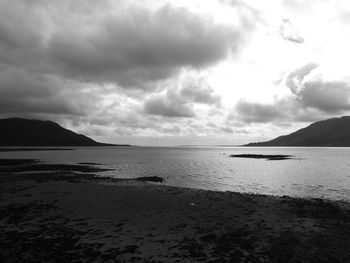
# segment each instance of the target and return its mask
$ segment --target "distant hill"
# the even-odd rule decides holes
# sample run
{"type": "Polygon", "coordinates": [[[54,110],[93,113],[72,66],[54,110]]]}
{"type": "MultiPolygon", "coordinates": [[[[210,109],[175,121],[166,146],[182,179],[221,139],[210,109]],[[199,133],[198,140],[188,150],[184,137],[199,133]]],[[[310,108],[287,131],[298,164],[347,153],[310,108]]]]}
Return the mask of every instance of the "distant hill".
{"type": "Polygon", "coordinates": [[[7,119],[0,119],[0,146],[107,146],[110,144],[99,143],[83,135],[77,134],[58,125],[57,123],[49,121],[32,120],[17,118],[9,118],[7,119]]]}
{"type": "Polygon", "coordinates": [[[334,118],[322,121],[316,122],[306,127],[288,135],[278,137],[270,141],[265,142],[251,143],[243,146],[300,146],[339,147],[350,147],[350,116],[345,116],[340,118],[334,118]]]}

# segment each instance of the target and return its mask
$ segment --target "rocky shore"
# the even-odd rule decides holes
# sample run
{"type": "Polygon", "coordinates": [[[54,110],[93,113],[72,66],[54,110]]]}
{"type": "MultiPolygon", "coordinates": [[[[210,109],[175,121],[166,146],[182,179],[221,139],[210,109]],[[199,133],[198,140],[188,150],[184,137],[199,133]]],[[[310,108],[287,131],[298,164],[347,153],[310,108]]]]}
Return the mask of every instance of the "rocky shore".
{"type": "Polygon", "coordinates": [[[33,169],[24,174],[22,167],[39,165],[37,161],[25,161],[21,164],[15,161],[2,161],[0,163],[0,262],[318,262],[350,262],[350,203],[315,199],[311,200],[237,193],[231,192],[219,192],[170,187],[161,184],[161,179],[152,176],[137,180],[112,180],[108,178],[97,178],[94,174],[99,169],[98,165],[82,164],[50,167],[55,171],[48,172],[45,168],[33,169]]]}

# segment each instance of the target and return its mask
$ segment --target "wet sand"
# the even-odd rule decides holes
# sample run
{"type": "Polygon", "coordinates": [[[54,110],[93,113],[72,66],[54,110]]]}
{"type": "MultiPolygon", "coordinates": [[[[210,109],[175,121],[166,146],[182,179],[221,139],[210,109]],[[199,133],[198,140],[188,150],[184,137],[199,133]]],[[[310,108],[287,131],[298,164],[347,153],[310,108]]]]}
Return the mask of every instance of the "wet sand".
{"type": "Polygon", "coordinates": [[[16,174],[3,172],[0,177],[0,262],[318,262],[350,262],[350,203],[244,194],[229,192],[219,192],[170,187],[161,184],[132,180],[124,180],[96,179],[92,174],[88,174],[65,171],[52,173],[36,172],[25,174],[16,174]]]}

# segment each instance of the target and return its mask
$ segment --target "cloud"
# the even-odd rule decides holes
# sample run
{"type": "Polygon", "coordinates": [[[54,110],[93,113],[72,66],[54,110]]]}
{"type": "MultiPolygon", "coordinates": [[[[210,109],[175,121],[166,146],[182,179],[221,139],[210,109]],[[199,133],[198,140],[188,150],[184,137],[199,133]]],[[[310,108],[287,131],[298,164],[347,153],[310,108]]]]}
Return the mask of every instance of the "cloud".
{"type": "MultiPolygon", "coordinates": [[[[286,74],[284,78],[284,88],[289,89],[290,94],[277,98],[272,103],[266,103],[252,102],[241,100],[237,103],[229,118],[235,118],[246,123],[277,123],[282,121],[295,122],[309,122],[332,117],[338,115],[347,114],[350,110],[350,84],[347,77],[341,77],[340,79],[328,77],[323,68],[323,66],[315,63],[308,63],[286,74]]],[[[283,88],[283,83],[280,87],[283,88]]]]}
{"type": "Polygon", "coordinates": [[[220,97],[209,87],[193,81],[182,86],[178,77],[184,70],[198,72],[228,58],[243,42],[243,35],[252,30],[241,26],[218,22],[209,14],[205,15],[184,7],[177,7],[169,1],[142,3],[138,1],[112,1],[108,0],[94,1],[73,0],[55,1],[33,0],[0,0],[0,116],[20,116],[67,120],[76,128],[82,123],[103,123],[102,126],[113,125],[124,125],[134,129],[158,126],[152,119],[158,116],[193,118],[197,104],[220,107],[220,97]],[[173,87],[181,86],[170,93],[162,81],[173,87]],[[133,115],[133,123],[125,120],[133,115]],[[101,122],[102,118],[109,120],[101,122]]]}
{"type": "Polygon", "coordinates": [[[300,106],[306,108],[314,108],[327,113],[339,113],[343,111],[350,110],[350,83],[345,79],[340,80],[332,79],[328,80],[324,75],[323,77],[321,70],[323,68],[311,62],[289,74],[286,78],[286,85],[292,92],[300,103],[300,106]]]}
{"type": "Polygon", "coordinates": [[[215,94],[213,90],[209,87],[204,85],[199,85],[191,86],[193,85],[189,85],[187,86],[186,86],[180,90],[180,95],[183,97],[196,103],[210,105],[214,105],[218,107],[221,105],[221,97],[217,94],[215,94]]]}
{"type": "Polygon", "coordinates": [[[162,6],[154,7],[139,3],[120,1],[53,1],[49,2],[45,1],[3,0],[0,4],[0,68],[8,66],[22,68],[29,72],[52,74],[76,81],[99,83],[113,83],[123,87],[143,88],[156,86],[155,82],[173,77],[183,68],[204,69],[226,59],[231,52],[235,52],[242,44],[244,35],[252,29],[220,23],[208,15],[195,13],[183,7],[175,7],[164,2],[162,6]]]}
{"type": "MultiPolygon", "coordinates": [[[[297,122],[312,122],[332,117],[335,116],[331,113],[323,112],[318,109],[310,107],[305,107],[297,100],[293,97],[285,97],[287,98],[277,99],[273,102],[269,103],[265,103],[242,101],[238,102],[234,109],[228,116],[228,121],[236,120],[244,124],[240,125],[253,124],[251,123],[260,124],[267,124],[279,126],[289,126],[297,122]]],[[[239,123],[235,123],[235,126],[239,126],[239,123]]]]}
{"type": "Polygon", "coordinates": [[[319,67],[319,65],[315,63],[308,63],[297,69],[289,73],[288,73],[285,79],[285,85],[294,93],[298,93],[299,90],[303,88],[302,85],[304,78],[308,75],[314,70],[319,67]]]}
{"type": "Polygon", "coordinates": [[[63,80],[52,75],[41,75],[29,74],[26,71],[12,68],[0,71],[0,114],[41,114],[39,113],[53,114],[82,115],[86,114],[93,109],[94,101],[99,95],[86,94],[87,89],[79,85],[63,80]]]}
{"type": "Polygon", "coordinates": [[[188,102],[184,100],[175,93],[168,92],[165,96],[155,96],[146,101],[144,105],[144,109],[147,114],[156,115],[172,118],[178,117],[179,118],[187,118],[194,117],[195,115],[192,105],[188,102]]]}
{"type": "Polygon", "coordinates": [[[304,38],[300,36],[299,32],[297,31],[295,27],[289,19],[283,19],[281,24],[280,27],[280,34],[283,39],[289,41],[299,44],[304,43],[304,38]]]}
{"type": "Polygon", "coordinates": [[[184,8],[177,8],[165,6],[155,11],[139,7],[119,11],[105,16],[93,24],[85,26],[85,20],[79,21],[77,25],[70,26],[54,32],[48,44],[54,63],[58,63],[62,68],[65,75],[70,78],[82,78],[87,81],[104,82],[114,82],[124,86],[142,86],[142,82],[154,81],[169,78],[178,72],[181,67],[187,67],[199,69],[212,65],[226,58],[231,50],[241,43],[238,29],[228,26],[216,23],[208,17],[196,15],[184,8]]]}
{"type": "Polygon", "coordinates": [[[220,130],[226,133],[230,134],[234,133],[234,130],[230,127],[220,127],[220,130]]]}
{"type": "MultiPolygon", "coordinates": [[[[241,46],[252,28],[241,24],[219,22],[209,13],[205,14],[186,7],[179,7],[169,1],[144,3],[140,1],[113,1],[107,0],[95,1],[71,0],[55,1],[33,0],[0,0],[0,116],[12,115],[43,118],[68,121],[76,128],[82,123],[104,123],[100,126],[115,125],[124,125],[136,129],[157,126],[153,119],[159,116],[192,118],[196,116],[196,105],[221,107],[221,98],[208,85],[195,81],[182,85],[180,76],[183,71],[191,72],[195,75],[226,59],[241,46]],[[134,123],[125,121],[129,116],[134,116],[134,123]]],[[[241,17],[237,15],[236,20],[240,21],[241,17]]]]}
{"type": "Polygon", "coordinates": [[[287,122],[310,121],[349,112],[350,76],[333,78],[327,77],[327,72],[345,72],[348,67],[346,14],[344,6],[321,0],[305,3],[300,0],[280,1],[277,5],[250,1],[232,0],[196,1],[78,0],[46,1],[42,0],[0,0],[0,115],[34,116],[61,121],[69,127],[100,137],[116,136],[151,138],[176,135],[188,138],[211,136],[214,140],[238,138],[237,126],[248,127],[246,132],[253,133],[253,126],[279,127],[287,122]],[[318,61],[294,68],[301,61],[318,61]],[[321,24],[323,31],[317,31],[321,24]]]}
{"type": "Polygon", "coordinates": [[[245,101],[241,99],[236,105],[234,109],[233,115],[231,115],[231,118],[236,116],[241,120],[245,122],[252,123],[263,123],[275,121],[282,118],[286,116],[285,115],[284,107],[280,107],[284,104],[280,101],[278,101],[274,104],[266,104],[250,102],[245,101]]]}
{"type": "Polygon", "coordinates": [[[319,5],[321,3],[329,1],[327,0],[318,0],[310,1],[306,2],[302,0],[283,0],[282,2],[284,6],[293,11],[297,13],[305,13],[309,14],[315,6],[319,5]]]}
{"type": "Polygon", "coordinates": [[[308,82],[304,83],[304,88],[299,91],[300,92],[295,93],[303,106],[308,107],[313,107],[320,110],[325,112],[334,113],[341,112],[345,110],[350,110],[350,86],[348,82],[342,81],[337,81],[327,82],[320,80],[315,80],[308,82]]]}
{"type": "Polygon", "coordinates": [[[147,114],[163,116],[164,117],[186,117],[188,118],[196,116],[195,111],[195,105],[201,105],[209,107],[213,106],[217,107],[221,107],[221,97],[212,90],[202,79],[197,79],[191,78],[189,79],[185,79],[182,84],[178,87],[168,87],[167,91],[160,94],[151,96],[144,104],[144,110],[147,114]]]}
{"type": "Polygon", "coordinates": [[[41,33],[37,30],[37,26],[42,29],[43,26],[39,17],[32,16],[27,15],[28,10],[33,15],[38,13],[21,1],[9,1],[3,0],[0,4],[0,42],[1,48],[14,51],[23,48],[32,48],[40,43],[41,37],[41,33]]]}

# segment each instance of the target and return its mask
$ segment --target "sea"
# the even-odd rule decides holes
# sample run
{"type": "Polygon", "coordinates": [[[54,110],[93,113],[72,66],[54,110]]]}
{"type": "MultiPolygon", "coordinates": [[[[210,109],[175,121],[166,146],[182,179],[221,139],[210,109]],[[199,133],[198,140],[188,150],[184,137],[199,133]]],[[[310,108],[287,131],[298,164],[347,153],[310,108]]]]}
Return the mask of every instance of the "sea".
{"type": "Polygon", "coordinates": [[[336,200],[350,201],[350,148],[284,147],[174,147],[135,147],[75,147],[71,150],[53,151],[34,151],[0,152],[0,158],[24,158],[39,159],[46,163],[63,164],[74,164],[82,162],[89,162],[103,164],[99,167],[115,169],[112,171],[104,172],[98,175],[116,178],[134,178],[148,176],[158,176],[164,178],[166,185],[219,191],[227,191],[308,198],[322,198],[336,200]],[[283,160],[248,159],[244,158],[230,158],[232,154],[292,155],[293,159],[283,160]]]}

